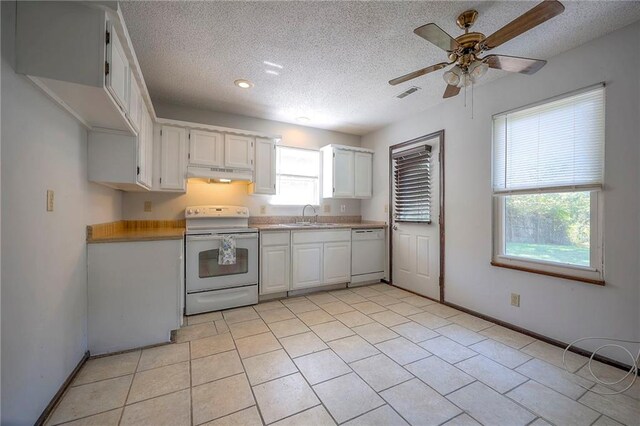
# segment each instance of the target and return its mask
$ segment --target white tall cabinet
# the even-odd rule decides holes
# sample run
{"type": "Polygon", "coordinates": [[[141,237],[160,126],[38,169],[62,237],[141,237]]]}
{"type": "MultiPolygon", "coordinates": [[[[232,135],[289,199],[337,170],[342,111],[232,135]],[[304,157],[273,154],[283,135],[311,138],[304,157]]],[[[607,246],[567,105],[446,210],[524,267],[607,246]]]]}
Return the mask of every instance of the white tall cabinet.
{"type": "Polygon", "coordinates": [[[322,192],[324,198],[355,198],[362,199],[371,198],[372,194],[372,175],[373,151],[362,148],[338,145],[328,145],[320,149],[323,155],[323,188],[322,192]]]}

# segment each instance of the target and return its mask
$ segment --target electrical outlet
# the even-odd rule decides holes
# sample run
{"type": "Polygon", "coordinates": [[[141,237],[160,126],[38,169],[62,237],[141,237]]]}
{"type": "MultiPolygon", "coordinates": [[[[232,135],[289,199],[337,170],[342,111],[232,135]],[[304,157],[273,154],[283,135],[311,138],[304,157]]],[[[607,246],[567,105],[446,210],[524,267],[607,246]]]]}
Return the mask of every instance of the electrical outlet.
{"type": "Polygon", "coordinates": [[[144,201],[144,212],[152,212],[152,202],[150,201],[144,201]]]}
{"type": "Polygon", "coordinates": [[[325,204],[323,207],[323,212],[326,213],[330,213],[331,211],[331,205],[329,204],[325,204]]]}
{"type": "Polygon", "coordinates": [[[341,213],[345,213],[346,211],[346,205],[341,205],[340,207],[340,211],[341,213]]]}
{"type": "Polygon", "coordinates": [[[50,212],[54,211],[54,191],[52,190],[47,190],[46,197],[47,195],[46,204],[46,211],[50,212]]]}
{"type": "Polygon", "coordinates": [[[389,206],[390,205],[386,204],[384,206],[384,213],[388,213],[389,211],[389,206]]]}
{"type": "Polygon", "coordinates": [[[519,294],[511,293],[511,305],[517,307],[521,306],[520,305],[520,296],[519,294]]]}
{"type": "Polygon", "coordinates": [[[261,205],[260,208],[260,214],[266,214],[266,207],[265,205],[261,205]]]}

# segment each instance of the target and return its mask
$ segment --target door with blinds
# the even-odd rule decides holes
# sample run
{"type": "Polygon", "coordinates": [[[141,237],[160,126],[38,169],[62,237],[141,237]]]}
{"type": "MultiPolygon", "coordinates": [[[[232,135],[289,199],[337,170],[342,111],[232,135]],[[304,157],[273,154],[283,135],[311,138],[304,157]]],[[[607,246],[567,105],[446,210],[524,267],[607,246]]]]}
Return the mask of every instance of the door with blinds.
{"type": "Polygon", "coordinates": [[[419,294],[439,299],[440,255],[439,203],[440,198],[439,157],[442,133],[432,135],[392,146],[390,150],[390,160],[391,182],[390,199],[392,228],[391,243],[391,276],[393,284],[419,294]]]}

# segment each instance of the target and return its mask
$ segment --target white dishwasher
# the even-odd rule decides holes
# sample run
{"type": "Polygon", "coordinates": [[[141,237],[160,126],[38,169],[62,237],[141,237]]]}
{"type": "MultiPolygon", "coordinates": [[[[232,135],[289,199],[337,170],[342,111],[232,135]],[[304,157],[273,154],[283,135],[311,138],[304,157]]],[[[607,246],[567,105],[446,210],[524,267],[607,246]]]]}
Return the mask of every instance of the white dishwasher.
{"type": "Polygon", "coordinates": [[[365,229],[352,229],[352,261],[351,284],[361,284],[371,282],[378,281],[384,277],[386,253],[385,236],[385,230],[382,228],[369,228],[365,229]]]}

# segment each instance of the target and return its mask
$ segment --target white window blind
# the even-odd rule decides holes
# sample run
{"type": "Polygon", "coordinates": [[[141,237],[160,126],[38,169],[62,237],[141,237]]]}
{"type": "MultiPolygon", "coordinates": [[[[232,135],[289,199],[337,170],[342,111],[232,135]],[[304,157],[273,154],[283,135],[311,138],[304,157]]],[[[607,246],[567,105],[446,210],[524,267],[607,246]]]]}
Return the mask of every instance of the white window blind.
{"type": "Polygon", "coordinates": [[[541,190],[555,190],[600,188],[603,182],[605,123],[605,102],[604,85],[531,107],[493,116],[493,193],[523,193],[541,190]]]}
{"type": "Polygon", "coordinates": [[[418,147],[395,153],[392,156],[394,163],[394,216],[396,222],[430,222],[431,184],[430,164],[431,154],[431,146],[423,145],[418,147]]]}

